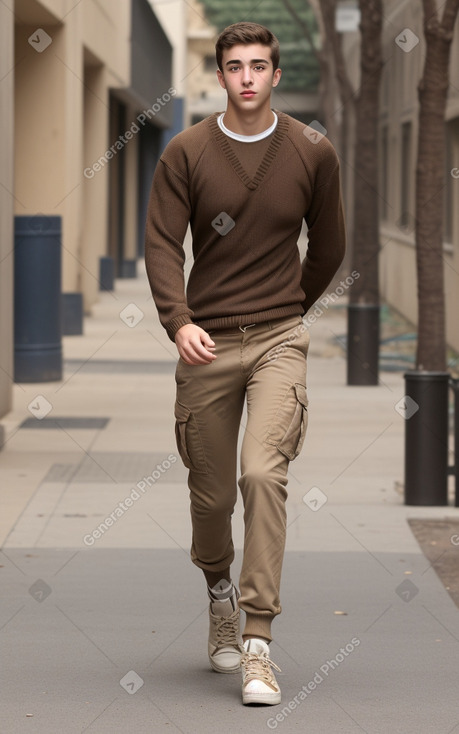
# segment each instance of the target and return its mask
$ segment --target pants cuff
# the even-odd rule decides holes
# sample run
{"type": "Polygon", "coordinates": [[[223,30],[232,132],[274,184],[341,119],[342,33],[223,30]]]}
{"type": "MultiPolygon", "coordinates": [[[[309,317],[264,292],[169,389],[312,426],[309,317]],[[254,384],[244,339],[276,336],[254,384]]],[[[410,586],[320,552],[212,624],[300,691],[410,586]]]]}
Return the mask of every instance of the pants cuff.
{"type": "Polygon", "coordinates": [[[270,643],[272,641],[271,630],[271,625],[275,615],[258,614],[246,613],[246,621],[243,636],[258,637],[267,639],[270,643]]]}

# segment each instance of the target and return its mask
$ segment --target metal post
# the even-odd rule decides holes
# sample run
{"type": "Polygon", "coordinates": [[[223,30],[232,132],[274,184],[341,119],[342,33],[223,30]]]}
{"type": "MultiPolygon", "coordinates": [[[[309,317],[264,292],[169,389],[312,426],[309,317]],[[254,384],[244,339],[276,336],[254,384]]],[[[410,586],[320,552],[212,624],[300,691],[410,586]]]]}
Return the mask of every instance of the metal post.
{"type": "Polygon", "coordinates": [[[451,376],[450,381],[454,394],[454,465],[453,469],[455,478],[455,507],[459,507],[459,378],[452,378],[451,376]]]}
{"type": "Polygon", "coordinates": [[[114,259],[109,256],[102,256],[99,261],[100,266],[99,271],[99,291],[114,291],[114,259]]]}
{"type": "Polygon", "coordinates": [[[120,273],[119,276],[121,278],[137,278],[137,259],[125,259],[121,261],[120,273]]]}
{"type": "Polygon", "coordinates": [[[62,296],[63,318],[63,335],[83,335],[83,294],[79,292],[73,292],[71,293],[64,293],[62,296]]]}
{"type": "Polygon", "coordinates": [[[61,217],[41,215],[16,215],[15,222],[14,284],[15,290],[14,303],[15,353],[14,378],[16,382],[44,382],[62,379],[62,343],[61,250],[61,217]]]}
{"type": "Polygon", "coordinates": [[[373,304],[349,304],[348,309],[347,363],[347,385],[378,385],[379,377],[379,345],[380,323],[380,306],[373,304]]]}
{"type": "Polygon", "coordinates": [[[405,374],[405,420],[405,504],[421,506],[442,506],[448,504],[448,404],[449,374],[444,372],[410,371],[405,374]]]}

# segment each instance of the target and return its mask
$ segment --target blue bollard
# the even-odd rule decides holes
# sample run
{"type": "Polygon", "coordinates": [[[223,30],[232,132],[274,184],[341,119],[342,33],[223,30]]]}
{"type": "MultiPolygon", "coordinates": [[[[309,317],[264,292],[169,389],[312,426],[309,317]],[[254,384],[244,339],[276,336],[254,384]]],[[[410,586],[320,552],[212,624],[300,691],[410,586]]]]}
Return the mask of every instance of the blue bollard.
{"type": "Polygon", "coordinates": [[[14,331],[15,337],[14,376],[15,382],[44,382],[62,379],[62,342],[61,251],[61,217],[40,215],[35,216],[21,215],[15,217],[14,296],[14,331]]]}
{"type": "Polygon", "coordinates": [[[121,265],[119,277],[123,279],[124,278],[137,278],[137,261],[134,259],[126,259],[121,261],[121,265]]]}
{"type": "Polygon", "coordinates": [[[62,335],[83,335],[83,294],[79,292],[63,293],[62,296],[63,320],[62,335]]]}
{"type": "Polygon", "coordinates": [[[99,291],[114,291],[114,259],[109,256],[104,256],[100,257],[99,264],[99,291]]]}

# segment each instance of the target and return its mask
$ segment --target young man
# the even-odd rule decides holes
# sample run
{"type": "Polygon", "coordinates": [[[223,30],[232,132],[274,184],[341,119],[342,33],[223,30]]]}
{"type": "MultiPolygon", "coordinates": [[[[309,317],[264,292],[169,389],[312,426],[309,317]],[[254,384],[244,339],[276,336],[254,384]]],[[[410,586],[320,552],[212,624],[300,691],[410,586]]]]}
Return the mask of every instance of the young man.
{"type": "Polygon", "coordinates": [[[300,453],[307,425],[306,364],[309,336],[301,318],[325,290],[343,259],[345,240],[337,155],[328,140],[284,113],[270,109],[271,91],[280,81],[278,40],[269,30],[257,24],[243,22],[227,27],[216,43],[217,79],[227,93],[227,108],[177,135],[167,146],[157,166],[152,185],[146,228],[146,263],[150,285],[161,322],[178,351],[175,412],[177,448],[188,471],[192,524],[191,559],[204,573],[207,582],[210,624],[208,651],[211,667],[222,674],[242,670],[242,703],[278,704],[282,698],[269,655],[272,619],[281,612],[279,590],[286,531],[286,487],[289,462],[300,453]],[[234,557],[230,522],[237,496],[238,484],[243,498],[245,538],[239,592],[232,582],[230,567],[234,557]],[[183,240],[189,223],[192,231],[194,261],[185,293],[183,240]],[[308,223],[308,254],[301,264],[297,242],[303,219],[308,223]],[[245,399],[248,409],[240,456],[240,477],[237,482],[237,448],[239,428],[245,399]],[[241,639],[239,621],[241,608],[245,613],[245,625],[241,639]]]}

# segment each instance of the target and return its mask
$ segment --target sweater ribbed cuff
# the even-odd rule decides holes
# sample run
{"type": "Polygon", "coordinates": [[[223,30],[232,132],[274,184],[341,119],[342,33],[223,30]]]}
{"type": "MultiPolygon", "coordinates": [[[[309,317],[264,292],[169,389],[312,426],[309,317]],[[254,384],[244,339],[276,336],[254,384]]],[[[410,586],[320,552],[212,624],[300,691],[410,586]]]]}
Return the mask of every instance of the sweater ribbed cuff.
{"type": "Polygon", "coordinates": [[[272,641],[271,630],[271,625],[275,615],[268,614],[254,614],[246,612],[246,621],[243,633],[243,637],[254,637],[267,639],[268,641],[272,641]]]}
{"type": "Polygon", "coordinates": [[[168,322],[165,326],[166,331],[171,341],[175,342],[175,335],[179,328],[187,324],[192,324],[193,322],[189,314],[180,314],[179,316],[175,317],[168,322]]]}

